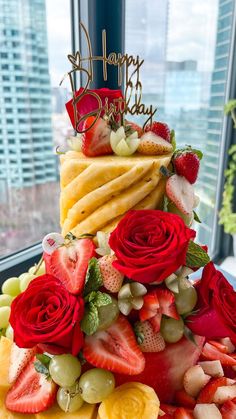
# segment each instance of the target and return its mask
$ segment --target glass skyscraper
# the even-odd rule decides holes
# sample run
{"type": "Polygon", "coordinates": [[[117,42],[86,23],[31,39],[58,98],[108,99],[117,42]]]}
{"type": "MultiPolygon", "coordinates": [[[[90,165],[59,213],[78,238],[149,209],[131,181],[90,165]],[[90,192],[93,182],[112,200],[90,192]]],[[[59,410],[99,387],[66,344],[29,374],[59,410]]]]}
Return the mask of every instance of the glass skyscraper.
{"type": "Polygon", "coordinates": [[[56,165],[52,150],[51,103],[51,95],[48,60],[45,0],[0,0],[0,190],[14,187],[19,188],[42,184],[56,179],[56,165]]]}
{"type": "Polygon", "coordinates": [[[223,109],[225,101],[225,93],[227,77],[232,23],[233,13],[235,5],[235,0],[219,0],[218,22],[217,29],[215,54],[214,69],[212,74],[211,85],[210,100],[208,116],[207,141],[204,156],[202,172],[202,176],[199,181],[199,186],[202,186],[200,210],[200,216],[204,222],[201,225],[199,231],[199,238],[204,244],[208,236],[212,234],[214,226],[216,207],[215,209],[216,195],[217,192],[216,187],[218,180],[222,127],[223,113],[223,109]]]}

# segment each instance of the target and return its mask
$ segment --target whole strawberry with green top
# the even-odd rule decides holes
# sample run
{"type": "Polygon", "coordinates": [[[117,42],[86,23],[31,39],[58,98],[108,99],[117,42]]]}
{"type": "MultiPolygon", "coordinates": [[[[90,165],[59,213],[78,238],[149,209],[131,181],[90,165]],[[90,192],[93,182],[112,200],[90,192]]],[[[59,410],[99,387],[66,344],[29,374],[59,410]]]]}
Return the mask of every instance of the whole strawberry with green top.
{"type": "Polygon", "coordinates": [[[186,148],[179,150],[176,151],[173,157],[173,162],[175,170],[176,173],[180,176],[182,176],[186,178],[191,184],[195,183],[197,179],[200,166],[200,161],[202,157],[203,156],[201,151],[200,150],[192,149],[191,145],[186,147],[186,148]]]}

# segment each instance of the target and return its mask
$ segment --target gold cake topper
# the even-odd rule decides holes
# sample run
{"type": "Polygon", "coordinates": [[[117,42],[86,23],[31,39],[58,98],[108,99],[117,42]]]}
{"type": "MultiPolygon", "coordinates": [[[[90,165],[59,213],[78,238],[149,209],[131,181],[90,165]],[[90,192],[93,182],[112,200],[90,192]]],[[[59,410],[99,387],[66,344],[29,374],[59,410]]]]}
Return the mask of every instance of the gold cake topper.
{"type": "Polygon", "coordinates": [[[140,80],[140,68],[145,61],[138,56],[135,57],[131,55],[112,52],[107,56],[106,30],[102,30],[102,56],[93,56],[91,41],[87,30],[81,21],[80,25],[85,35],[88,52],[88,57],[82,57],[79,50],[73,55],[69,53],[68,59],[72,65],[72,70],[67,73],[61,82],[61,84],[68,75],[73,97],[72,100],[74,114],[75,128],[77,132],[82,133],[88,130],[94,125],[101,114],[118,116],[122,122],[125,115],[129,114],[134,115],[147,115],[148,117],[143,126],[144,128],[148,122],[152,122],[152,119],[157,110],[151,105],[147,106],[142,103],[142,84],[140,80]],[[106,97],[104,106],[100,97],[96,92],[89,90],[90,84],[93,80],[94,73],[93,64],[96,61],[101,61],[103,68],[103,79],[107,82],[107,66],[109,65],[117,67],[117,84],[121,87],[124,77],[124,83],[125,89],[123,98],[114,98],[113,103],[109,103],[106,97]],[[95,98],[97,102],[97,109],[81,116],[78,111],[77,105],[85,95],[89,95],[95,98]],[[75,81],[74,75],[77,73],[83,73],[86,77],[86,83],[81,93],[76,92],[75,81]],[[80,130],[81,123],[91,115],[96,117],[94,121],[90,127],[84,130],[80,130]]]}

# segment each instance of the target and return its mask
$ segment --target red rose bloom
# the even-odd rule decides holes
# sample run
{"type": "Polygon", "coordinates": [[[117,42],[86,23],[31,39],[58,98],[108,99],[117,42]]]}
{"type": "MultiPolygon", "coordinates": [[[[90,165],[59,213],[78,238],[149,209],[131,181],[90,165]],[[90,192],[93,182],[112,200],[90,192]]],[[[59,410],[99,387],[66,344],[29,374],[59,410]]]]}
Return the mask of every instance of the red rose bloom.
{"type": "Polygon", "coordinates": [[[235,309],[236,305],[236,293],[232,287],[221,272],[216,270],[212,262],[205,266],[201,280],[197,283],[196,287],[198,294],[198,302],[196,308],[200,311],[188,318],[189,321],[188,326],[194,334],[204,336],[208,339],[218,339],[226,337],[230,337],[233,343],[236,344],[236,313],[235,309]]]}
{"type": "MultiPolygon", "coordinates": [[[[103,107],[105,104],[105,98],[109,99],[108,100],[108,105],[117,103],[113,101],[123,97],[121,90],[113,90],[106,88],[99,89],[92,90],[88,89],[85,95],[77,102],[76,106],[77,116],[78,120],[83,116],[88,114],[93,111],[95,111],[100,107],[97,98],[92,94],[95,93],[100,97],[103,107]]],[[[75,130],[76,129],[75,124],[74,110],[73,103],[73,99],[66,103],[66,108],[72,124],[75,130]]],[[[80,88],[75,94],[76,98],[83,93],[84,89],[80,88]]],[[[83,128],[84,121],[78,126],[81,131],[83,128]]],[[[101,111],[100,117],[104,116],[104,111],[101,111]]],[[[117,108],[118,110],[118,105],[117,108]]]]}
{"type": "Polygon", "coordinates": [[[76,356],[81,349],[83,342],[83,336],[79,323],[82,318],[84,311],[84,302],[82,298],[69,293],[59,280],[50,275],[43,275],[33,280],[25,291],[13,300],[11,307],[10,323],[14,331],[14,341],[19,347],[26,348],[30,348],[39,345],[44,350],[52,354],[59,353],[70,353],[76,356]]]}
{"type": "Polygon", "coordinates": [[[144,283],[161,282],[172,273],[176,271],[181,266],[185,264],[188,245],[190,240],[194,238],[196,233],[185,225],[182,219],[177,215],[157,210],[130,210],[119,223],[115,230],[111,234],[109,242],[110,246],[116,254],[117,260],[113,262],[114,267],[131,279],[144,283]]]}

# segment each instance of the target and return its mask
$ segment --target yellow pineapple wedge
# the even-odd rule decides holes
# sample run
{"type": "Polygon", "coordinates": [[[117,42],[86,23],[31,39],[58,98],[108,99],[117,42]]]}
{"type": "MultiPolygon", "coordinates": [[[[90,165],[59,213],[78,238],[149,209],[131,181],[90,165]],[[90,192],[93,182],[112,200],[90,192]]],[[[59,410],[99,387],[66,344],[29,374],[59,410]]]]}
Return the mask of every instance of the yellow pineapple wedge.
{"type": "Polygon", "coordinates": [[[154,419],[158,418],[160,402],[154,390],[150,387],[141,383],[135,382],[129,382],[131,383],[126,383],[118,387],[100,404],[98,412],[98,419],[154,419]]]}
{"type": "Polygon", "coordinates": [[[10,363],[10,358],[12,343],[12,341],[7,338],[3,336],[2,336],[0,340],[0,391],[1,389],[5,389],[7,390],[10,386],[8,378],[9,367],[10,363]]]}
{"type": "Polygon", "coordinates": [[[70,151],[61,157],[61,187],[60,206],[62,234],[65,236],[68,232],[72,232],[77,237],[85,233],[96,233],[98,230],[103,231],[110,231],[125,214],[130,209],[154,209],[161,207],[165,189],[165,180],[160,173],[160,167],[169,165],[171,158],[171,154],[156,156],[145,156],[137,154],[129,157],[107,156],[88,158],[81,153],[70,151]]]}

